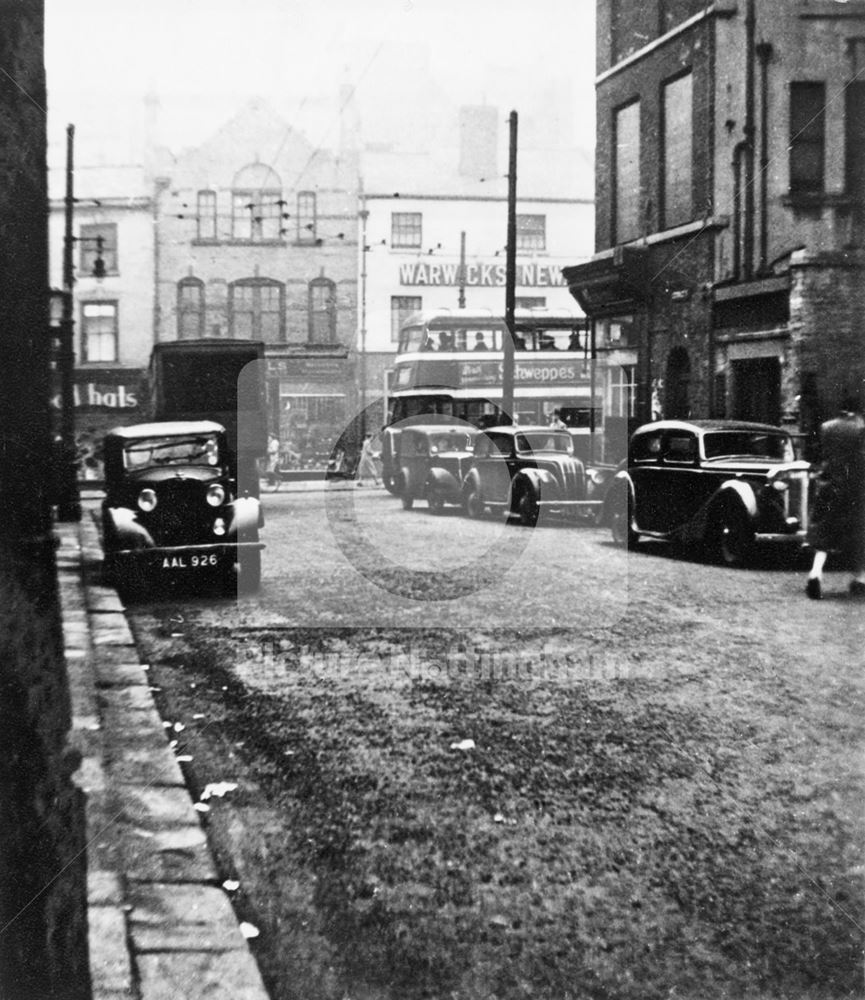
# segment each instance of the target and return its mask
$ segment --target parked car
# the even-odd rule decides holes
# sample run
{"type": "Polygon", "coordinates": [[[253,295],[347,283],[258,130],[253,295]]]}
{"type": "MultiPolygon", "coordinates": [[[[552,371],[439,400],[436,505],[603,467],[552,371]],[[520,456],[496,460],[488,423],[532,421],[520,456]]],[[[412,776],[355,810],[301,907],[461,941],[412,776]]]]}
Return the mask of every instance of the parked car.
{"type": "Polygon", "coordinates": [[[442,513],[447,504],[461,505],[461,486],[473,456],[473,443],[478,431],[468,424],[451,424],[414,425],[404,428],[394,442],[396,449],[394,464],[396,468],[395,493],[400,497],[404,508],[411,509],[415,500],[425,499],[432,513],[442,513]]]}
{"type": "Polygon", "coordinates": [[[617,544],[634,548],[642,536],[698,545],[729,566],[746,563],[757,542],[779,542],[801,546],[808,527],[809,463],[796,460],[792,439],[785,430],[765,424],[723,420],[663,421],[643,425],[631,436],[626,467],[617,473],[609,490],[605,515],[617,544]]]}
{"type": "Polygon", "coordinates": [[[583,463],[574,456],[572,438],[568,432],[547,427],[515,425],[494,427],[480,433],[475,440],[473,458],[462,488],[463,507],[467,515],[474,518],[481,517],[487,508],[518,517],[522,524],[532,527],[536,524],[542,511],[556,514],[589,517],[602,506],[602,501],[589,499],[587,475],[583,463]]]}
{"type": "Polygon", "coordinates": [[[105,498],[102,504],[102,532],[105,576],[123,590],[136,593],[170,580],[220,581],[227,587],[249,592],[258,588],[261,574],[260,501],[254,497],[237,495],[237,485],[230,468],[225,427],[212,421],[180,421],[142,424],[114,429],[104,439],[105,498]]]}

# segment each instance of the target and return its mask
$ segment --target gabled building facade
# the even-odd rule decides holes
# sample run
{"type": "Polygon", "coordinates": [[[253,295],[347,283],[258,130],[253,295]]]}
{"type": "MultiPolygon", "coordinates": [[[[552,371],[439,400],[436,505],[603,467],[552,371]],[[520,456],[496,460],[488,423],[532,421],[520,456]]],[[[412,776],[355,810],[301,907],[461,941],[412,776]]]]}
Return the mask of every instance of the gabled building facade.
{"type": "Polygon", "coordinates": [[[594,321],[599,359],[608,379],[608,414],[636,423],[658,416],[724,416],[782,423],[808,436],[865,377],[865,258],[863,249],[865,188],[865,4],[859,0],[715,0],[600,0],[597,7],[596,255],[589,261],[564,268],[570,290],[594,321]]]}
{"type": "Polygon", "coordinates": [[[301,467],[324,466],[333,445],[356,409],[353,346],[357,327],[357,159],[349,150],[336,154],[314,146],[261,102],[251,102],[207,142],[163,165],[156,178],[155,339],[159,341],[206,337],[262,340],[265,344],[270,425],[301,467]]]}

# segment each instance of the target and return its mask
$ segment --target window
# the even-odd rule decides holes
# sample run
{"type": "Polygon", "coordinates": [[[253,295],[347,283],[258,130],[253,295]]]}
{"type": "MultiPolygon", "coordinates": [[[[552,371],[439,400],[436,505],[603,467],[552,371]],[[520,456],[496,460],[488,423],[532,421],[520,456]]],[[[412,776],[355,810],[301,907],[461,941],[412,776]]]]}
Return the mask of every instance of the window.
{"type": "Polygon", "coordinates": [[[422,310],[422,298],[418,296],[391,296],[391,343],[398,343],[401,326],[410,314],[422,310]]]}
{"type": "Polygon", "coordinates": [[[614,243],[620,243],[637,238],[640,234],[640,102],[636,101],[615,112],[614,129],[614,184],[613,195],[614,243]]]}
{"type": "Polygon", "coordinates": [[[87,224],[80,227],[78,240],[80,252],[79,265],[79,276],[92,276],[97,256],[101,255],[106,274],[118,274],[117,237],[117,224],[87,224]]]}
{"type": "Polygon", "coordinates": [[[825,84],[818,82],[791,82],[790,87],[790,192],[802,194],[822,193],[824,186],[825,132],[825,84]]]}
{"type": "Polygon", "coordinates": [[[516,219],[516,249],[524,251],[546,250],[545,225],[545,215],[523,215],[517,214],[516,219]]]}
{"type": "Polygon", "coordinates": [[[178,319],[178,339],[196,339],[204,336],[204,322],[205,318],[204,297],[204,283],[198,278],[185,278],[178,283],[177,315],[178,319]]]}
{"type": "Polygon", "coordinates": [[[610,371],[610,410],[609,415],[613,417],[633,417],[635,413],[636,366],[632,365],[614,366],[610,371]]]}
{"type": "Polygon", "coordinates": [[[845,181],[846,192],[854,201],[854,217],[856,221],[856,227],[854,231],[861,232],[863,217],[865,213],[865,83],[860,81],[849,84],[845,89],[846,113],[846,127],[845,144],[846,148],[845,181]]]}
{"type": "Polygon", "coordinates": [[[419,248],[422,244],[422,213],[392,213],[391,246],[395,248],[419,248]]]}
{"type": "Polygon", "coordinates": [[[316,193],[309,191],[298,192],[297,201],[297,241],[301,243],[310,243],[315,242],[317,235],[317,216],[316,193]]]}
{"type": "Polygon", "coordinates": [[[336,343],[336,286],[334,282],[324,277],[319,277],[309,283],[309,339],[310,343],[327,344],[336,343]]]}
{"type": "Polygon", "coordinates": [[[199,240],[215,240],[217,236],[216,201],[216,193],[211,190],[198,191],[197,216],[197,236],[199,240]]]}
{"type": "Polygon", "coordinates": [[[515,299],[515,308],[520,309],[528,309],[545,308],[547,303],[545,297],[521,297],[517,296],[515,299]]]}
{"type": "Polygon", "coordinates": [[[229,287],[229,322],[230,336],[235,338],[260,340],[271,343],[284,341],[283,309],[284,289],[282,284],[271,279],[261,278],[245,279],[232,283],[229,287]]]}
{"type": "Polygon", "coordinates": [[[234,239],[254,241],[275,241],[281,238],[284,203],[282,196],[280,177],[270,168],[258,162],[243,168],[235,177],[232,184],[232,234],[234,239]]]}
{"type": "Polygon", "coordinates": [[[117,318],[117,302],[82,302],[82,357],[85,362],[114,362],[118,361],[117,348],[118,327],[117,318]]]}
{"type": "Polygon", "coordinates": [[[662,192],[663,202],[662,217],[665,226],[670,227],[690,221],[693,214],[692,184],[693,136],[692,100],[692,74],[688,73],[668,83],[663,88],[662,112],[663,116],[663,177],[662,192]]]}

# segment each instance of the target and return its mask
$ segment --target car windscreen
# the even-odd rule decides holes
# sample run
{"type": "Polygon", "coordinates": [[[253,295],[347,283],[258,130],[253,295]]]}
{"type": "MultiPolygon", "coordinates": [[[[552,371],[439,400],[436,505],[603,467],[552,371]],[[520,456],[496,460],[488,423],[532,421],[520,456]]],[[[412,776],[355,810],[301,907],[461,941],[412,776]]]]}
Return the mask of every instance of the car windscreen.
{"type": "Polygon", "coordinates": [[[572,451],[572,442],[570,436],[565,432],[537,431],[535,432],[521,433],[517,435],[517,451],[522,452],[551,451],[569,455],[572,451]]]}
{"type": "Polygon", "coordinates": [[[128,470],[133,471],[147,468],[177,465],[188,465],[215,466],[219,461],[219,445],[216,435],[191,435],[185,436],[143,438],[131,441],[124,447],[124,467],[128,470]]]}
{"type": "Polygon", "coordinates": [[[725,430],[706,433],[703,440],[705,459],[736,457],[744,457],[782,461],[789,461],[793,459],[793,447],[790,439],[786,434],[761,431],[725,430]]]}

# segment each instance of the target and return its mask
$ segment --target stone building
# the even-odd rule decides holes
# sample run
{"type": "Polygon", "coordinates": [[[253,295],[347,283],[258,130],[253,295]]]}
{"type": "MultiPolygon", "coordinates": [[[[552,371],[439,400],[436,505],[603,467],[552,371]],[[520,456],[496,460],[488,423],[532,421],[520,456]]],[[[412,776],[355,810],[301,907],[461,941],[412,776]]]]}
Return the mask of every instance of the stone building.
{"type": "Polygon", "coordinates": [[[564,268],[568,287],[594,321],[599,362],[608,384],[607,411],[611,423],[690,415],[767,420],[809,434],[865,376],[865,229],[865,4],[860,0],[599,0],[597,7],[596,253],[590,261],[564,268]]]}
{"type": "Polygon", "coordinates": [[[155,176],[154,340],[159,341],[205,337],[262,340],[265,344],[270,425],[295,455],[294,463],[308,468],[322,465],[355,408],[354,357],[352,351],[357,325],[357,156],[347,145],[336,153],[315,146],[262,102],[253,100],[203,145],[161,163],[155,176]]]}

